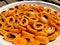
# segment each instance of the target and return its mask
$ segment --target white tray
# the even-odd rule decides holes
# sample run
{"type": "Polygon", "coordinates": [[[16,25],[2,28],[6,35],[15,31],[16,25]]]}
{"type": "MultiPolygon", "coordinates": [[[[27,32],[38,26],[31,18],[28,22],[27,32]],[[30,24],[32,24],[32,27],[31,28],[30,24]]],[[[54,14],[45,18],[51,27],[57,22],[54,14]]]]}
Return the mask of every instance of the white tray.
{"type": "MultiPolygon", "coordinates": [[[[50,7],[54,9],[57,11],[60,12],[60,6],[58,6],[54,4],[48,3],[48,2],[43,2],[43,1],[19,1],[19,2],[16,2],[3,6],[0,8],[0,12],[1,12],[8,9],[7,9],[15,6],[20,4],[37,4],[37,5],[43,5],[44,7],[50,7]]],[[[57,37],[57,39],[54,41],[47,44],[47,45],[60,45],[60,36],[59,37],[57,37]]],[[[2,39],[2,37],[0,36],[0,43],[1,45],[14,45],[8,42],[6,42],[2,39]],[[4,42],[5,42],[5,43],[4,42]]]]}

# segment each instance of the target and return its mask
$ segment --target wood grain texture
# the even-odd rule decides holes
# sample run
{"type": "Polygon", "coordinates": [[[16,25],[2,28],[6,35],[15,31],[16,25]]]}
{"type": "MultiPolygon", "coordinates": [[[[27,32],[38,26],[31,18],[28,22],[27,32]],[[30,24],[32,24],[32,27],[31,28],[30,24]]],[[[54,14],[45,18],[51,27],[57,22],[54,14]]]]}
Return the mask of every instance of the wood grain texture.
{"type": "Polygon", "coordinates": [[[6,0],[6,2],[11,3],[18,1],[16,0],[6,0]]]}
{"type": "Polygon", "coordinates": [[[6,5],[6,2],[2,1],[0,1],[0,7],[6,5]]]}

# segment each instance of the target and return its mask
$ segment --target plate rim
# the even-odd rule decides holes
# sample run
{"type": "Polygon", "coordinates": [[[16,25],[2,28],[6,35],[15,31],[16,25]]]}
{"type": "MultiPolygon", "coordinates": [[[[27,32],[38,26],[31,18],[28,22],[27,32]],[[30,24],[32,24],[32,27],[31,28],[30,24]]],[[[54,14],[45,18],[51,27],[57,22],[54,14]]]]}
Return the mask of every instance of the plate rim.
{"type": "Polygon", "coordinates": [[[7,5],[5,5],[1,7],[0,6],[0,11],[4,8],[8,7],[14,4],[25,2],[38,2],[41,3],[39,2],[47,4],[54,6],[55,6],[60,9],[60,5],[59,7],[58,5],[47,2],[41,1],[21,1],[17,2],[14,2],[7,5]]]}
{"type": "Polygon", "coordinates": [[[21,3],[25,2],[23,3],[28,2],[36,2],[43,3],[55,6],[58,8],[60,7],[60,6],[57,5],[49,2],[39,1],[20,1],[18,2],[19,1],[15,2],[5,5],[1,7],[0,8],[1,9],[9,6],[17,3],[21,3]]]}

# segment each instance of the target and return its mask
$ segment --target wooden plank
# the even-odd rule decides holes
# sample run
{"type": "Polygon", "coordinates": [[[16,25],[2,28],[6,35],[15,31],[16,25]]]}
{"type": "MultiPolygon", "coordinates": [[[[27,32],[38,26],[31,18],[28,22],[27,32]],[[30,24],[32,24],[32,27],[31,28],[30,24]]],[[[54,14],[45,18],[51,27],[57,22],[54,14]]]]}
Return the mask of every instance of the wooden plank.
{"type": "Polygon", "coordinates": [[[42,1],[40,0],[22,0],[25,1],[42,1]]]}
{"type": "Polygon", "coordinates": [[[6,5],[6,2],[2,1],[0,1],[0,7],[6,5]]]}
{"type": "Polygon", "coordinates": [[[47,0],[50,1],[60,4],[60,1],[58,0],[47,0]]]}
{"type": "Polygon", "coordinates": [[[56,0],[51,0],[54,2],[60,4],[60,1],[56,0]]]}
{"type": "Polygon", "coordinates": [[[6,0],[6,2],[11,3],[18,1],[16,0],[6,0]]]}

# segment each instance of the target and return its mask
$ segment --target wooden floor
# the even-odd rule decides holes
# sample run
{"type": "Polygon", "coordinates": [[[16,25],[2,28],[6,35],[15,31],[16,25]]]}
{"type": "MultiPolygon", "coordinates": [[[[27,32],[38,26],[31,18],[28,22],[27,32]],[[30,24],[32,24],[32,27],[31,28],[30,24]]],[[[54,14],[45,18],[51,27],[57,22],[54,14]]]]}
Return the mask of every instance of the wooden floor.
{"type": "Polygon", "coordinates": [[[13,2],[16,2],[18,0],[7,0],[3,1],[0,1],[0,7],[13,2]]]}

